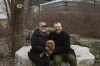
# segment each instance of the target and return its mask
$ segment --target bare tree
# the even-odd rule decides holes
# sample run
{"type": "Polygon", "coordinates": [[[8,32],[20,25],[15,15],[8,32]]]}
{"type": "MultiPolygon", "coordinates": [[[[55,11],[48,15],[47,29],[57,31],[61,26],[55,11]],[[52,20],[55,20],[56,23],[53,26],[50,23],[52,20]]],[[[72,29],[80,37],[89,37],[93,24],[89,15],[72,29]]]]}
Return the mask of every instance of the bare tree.
{"type": "MultiPolygon", "coordinates": [[[[8,27],[10,31],[9,30],[10,34],[10,38],[12,45],[12,52],[13,56],[14,54],[18,49],[24,45],[24,36],[23,32],[24,28],[23,25],[25,24],[22,22],[26,20],[24,20],[25,18],[25,14],[24,10],[25,4],[25,0],[3,0],[4,4],[4,5],[8,19],[8,24],[9,26],[8,27]],[[24,11],[24,15],[23,13],[24,11]]],[[[29,19],[30,16],[29,13],[32,14],[30,13],[31,9],[30,8],[33,4],[38,5],[46,0],[30,0],[27,2],[29,6],[28,8],[28,12],[26,12],[26,17],[27,15],[29,19]]]]}
{"type": "Polygon", "coordinates": [[[23,8],[24,2],[24,0],[3,0],[4,2],[4,4],[5,6],[8,19],[9,26],[10,32],[9,30],[10,34],[10,38],[12,43],[12,55],[14,55],[14,54],[18,49],[24,45],[23,39],[24,41],[23,36],[23,21],[22,17],[23,13],[23,10],[24,6],[23,8]]]}

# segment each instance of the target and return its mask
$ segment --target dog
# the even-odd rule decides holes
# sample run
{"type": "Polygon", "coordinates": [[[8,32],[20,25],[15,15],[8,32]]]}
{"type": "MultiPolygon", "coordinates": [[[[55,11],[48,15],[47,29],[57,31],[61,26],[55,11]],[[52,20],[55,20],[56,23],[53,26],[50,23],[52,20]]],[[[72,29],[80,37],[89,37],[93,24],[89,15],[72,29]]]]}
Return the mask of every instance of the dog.
{"type": "Polygon", "coordinates": [[[53,40],[48,40],[45,45],[46,48],[47,46],[47,50],[54,50],[55,48],[55,44],[53,40]]]}
{"type": "Polygon", "coordinates": [[[55,49],[55,44],[53,40],[48,40],[45,45],[46,50],[42,53],[41,52],[40,57],[42,57],[44,53],[45,54],[49,56],[52,54],[55,49]]]}

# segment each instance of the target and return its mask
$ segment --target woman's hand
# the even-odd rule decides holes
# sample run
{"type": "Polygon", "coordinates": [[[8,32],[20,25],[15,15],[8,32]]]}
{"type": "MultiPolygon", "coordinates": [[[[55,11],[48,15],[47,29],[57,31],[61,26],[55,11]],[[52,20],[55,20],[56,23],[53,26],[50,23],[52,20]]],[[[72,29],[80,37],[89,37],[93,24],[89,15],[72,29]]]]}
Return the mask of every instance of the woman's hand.
{"type": "Polygon", "coordinates": [[[46,49],[45,47],[46,51],[50,51],[50,48],[46,47],[46,49]]]}
{"type": "Polygon", "coordinates": [[[50,50],[48,51],[45,52],[50,55],[53,54],[53,50],[50,50]]]}
{"type": "Polygon", "coordinates": [[[43,52],[38,55],[41,57],[44,55],[44,52],[43,52]]]}

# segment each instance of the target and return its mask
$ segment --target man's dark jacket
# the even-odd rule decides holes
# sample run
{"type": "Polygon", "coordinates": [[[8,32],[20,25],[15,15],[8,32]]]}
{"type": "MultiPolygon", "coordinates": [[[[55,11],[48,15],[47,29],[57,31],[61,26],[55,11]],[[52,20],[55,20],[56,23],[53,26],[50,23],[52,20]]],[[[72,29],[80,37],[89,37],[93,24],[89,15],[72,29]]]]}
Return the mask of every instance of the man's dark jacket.
{"type": "Polygon", "coordinates": [[[59,33],[59,34],[54,31],[49,34],[49,39],[54,40],[54,41],[56,45],[54,54],[57,54],[66,53],[75,55],[74,50],[70,48],[70,38],[69,34],[65,33],[67,32],[61,31],[61,33],[59,33]]]}
{"type": "Polygon", "coordinates": [[[31,38],[31,43],[32,49],[30,51],[31,54],[35,54],[38,55],[44,51],[45,49],[45,44],[48,39],[48,37],[47,33],[40,32],[39,29],[36,29],[33,34],[31,38]]]}

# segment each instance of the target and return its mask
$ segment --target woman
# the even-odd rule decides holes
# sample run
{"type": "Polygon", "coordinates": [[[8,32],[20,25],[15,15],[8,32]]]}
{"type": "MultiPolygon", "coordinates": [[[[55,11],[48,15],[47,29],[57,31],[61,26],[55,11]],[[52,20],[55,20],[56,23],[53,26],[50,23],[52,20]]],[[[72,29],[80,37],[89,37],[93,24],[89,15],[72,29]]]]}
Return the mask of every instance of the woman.
{"type": "Polygon", "coordinates": [[[43,55],[42,57],[41,54],[46,50],[45,45],[46,41],[48,40],[48,36],[46,32],[46,28],[47,26],[45,22],[40,22],[39,24],[39,28],[36,29],[33,34],[31,38],[31,44],[32,48],[28,54],[28,55],[32,62],[34,62],[36,66],[49,66],[49,60],[48,55],[44,54],[43,55]]]}

